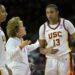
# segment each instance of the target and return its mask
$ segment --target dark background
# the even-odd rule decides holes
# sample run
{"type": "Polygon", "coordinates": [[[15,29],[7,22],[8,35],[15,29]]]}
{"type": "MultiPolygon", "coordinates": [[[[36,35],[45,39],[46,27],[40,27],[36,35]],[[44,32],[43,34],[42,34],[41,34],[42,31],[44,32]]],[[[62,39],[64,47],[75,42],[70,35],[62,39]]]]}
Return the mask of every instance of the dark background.
{"type": "Polygon", "coordinates": [[[5,28],[7,24],[7,22],[10,18],[14,16],[18,16],[23,20],[24,24],[26,27],[28,34],[36,34],[38,32],[40,25],[44,23],[46,21],[45,10],[46,5],[50,4],[51,3],[56,4],[59,8],[61,17],[63,17],[67,19],[72,20],[73,24],[74,22],[75,18],[74,20],[75,12],[75,5],[74,0],[0,0],[0,3],[5,5],[6,9],[8,13],[8,15],[7,19],[2,25],[3,28],[6,34],[5,28]]]}
{"type": "MultiPolygon", "coordinates": [[[[3,24],[2,22],[2,27],[6,35],[6,26],[9,19],[15,16],[18,16],[23,20],[24,24],[24,25],[26,28],[28,35],[28,36],[24,38],[29,39],[27,38],[31,39],[33,40],[31,41],[33,41],[37,40],[38,36],[39,27],[44,23],[47,19],[45,15],[45,9],[46,5],[51,4],[49,3],[56,4],[59,8],[61,18],[62,17],[67,19],[71,21],[74,25],[75,27],[75,4],[74,0],[0,0],[0,3],[4,5],[5,5],[6,9],[8,13],[8,15],[7,19],[3,24]]],[[[40,56],[39,52],[34,52],[34,54],[33,52],[31,56],[30,54],[30,60],[33,58],[34,58],[34,64],[32,61],[32,65],[33,64],[31,69],[36,71],[32,72],[32,75],[44,75],[45,59],[45,57],[44,56],[40,56]],[[32,58],[31,57],[32,55],[32,58]]],[[[75,52],[75,41],[71,39],[69,40],[71,41],[70,44],[72,47],[73,45],[73,49],[74,51],[75,52]]],[[[73,59],[74,58],[75,61],[75,54],[74,52],[73,59]]]]}

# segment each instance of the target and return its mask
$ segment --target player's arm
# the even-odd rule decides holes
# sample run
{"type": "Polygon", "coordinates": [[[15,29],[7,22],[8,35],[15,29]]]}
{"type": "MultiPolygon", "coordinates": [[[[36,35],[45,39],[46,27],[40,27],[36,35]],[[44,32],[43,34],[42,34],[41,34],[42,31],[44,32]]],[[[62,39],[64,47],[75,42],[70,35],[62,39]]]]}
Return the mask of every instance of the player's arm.
{"type": "Polygon", "coordinates": [[[42,25],[39,30],[39,37],[40,49],[40,53],[42,54],[46,54],[47,52],[45,47],[46,45],[46,43],[44,31],[44,25],[42,25]]]}
{"type": "Polygon", "coordinates": [[[46,44],[45,36],[44,31],[44,25],[42,25],[39,30],[39,37],[40,49],[40,53],[46,55],[47,54],[51,54],[49,53],[54,54],[58,51],[52,48],[54,47],[52,47],[46,48],[47,45],[46,44]]]}
{"type": "Polygon", "coordinates": [[[40,44],[40,53],[46,55],[50,54],[54,54],[58,52],[58,49],[53,49],[53,47],[50,47],[46,48],[47,44],[46,46],[46,41],[44,40],[39,40],[40,44]]]}
{"type": "Polygon", "coordinates": [[[40,47],[40,53],[45,55],[46,54],[47,54],[46,42],[47,41],[43,40],[39,39],[40,47]]]}
{"type": "Polygon", "coordinates": [[[74,40],[75,38],[75,27],[74,26],[70,21],[66,20],[65,21],[65,26],[69,33],[72,37],[74,40]]]}

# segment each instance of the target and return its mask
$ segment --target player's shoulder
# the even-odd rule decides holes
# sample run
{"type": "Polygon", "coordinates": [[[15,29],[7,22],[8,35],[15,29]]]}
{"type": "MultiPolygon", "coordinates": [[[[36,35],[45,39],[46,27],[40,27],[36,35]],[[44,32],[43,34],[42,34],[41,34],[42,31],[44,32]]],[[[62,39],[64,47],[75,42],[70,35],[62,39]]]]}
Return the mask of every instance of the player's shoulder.
{"type": "Polygon", "coordinates": [[[71,21],[65,18],[60,18],[60,20],[63,20],[69,22],[67,21],[71,21]]]}
{"type": "Polygon", "coordinates": [[[64,18],[64,22],[67,23],[71,23],[71,21],[67,19],[64,18]]]}
{"type": "Polygon", "coordinates": [[[47,25],[47,21],[43,23],[40,27],[40,29],[42,29],[47,25]]]}
{"type": "Polygon", "coordinates": [[[69,20],[64,18],[61,18],[61,22],[65,24],[66,25],[71,25],[73,23],[69,20]]]}

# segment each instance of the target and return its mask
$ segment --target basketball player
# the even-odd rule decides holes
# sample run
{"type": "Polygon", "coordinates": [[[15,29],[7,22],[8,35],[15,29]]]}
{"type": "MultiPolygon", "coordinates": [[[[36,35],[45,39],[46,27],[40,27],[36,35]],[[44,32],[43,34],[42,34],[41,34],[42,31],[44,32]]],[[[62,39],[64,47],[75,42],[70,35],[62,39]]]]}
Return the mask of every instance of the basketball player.
{"type": "MultiPolygon", "coordinates": [[[[6,58],[5,47],[5,43],[6,41],[4,33],[1,28],[0,26],[0,74],[1,75],[8,75],[8,73],[5,67],[6,62],[6,58]]],[[[5,21],[7,16],[7,13],[5,8],[4,5],[0,4],[0,24],[1,26],[1,23],[5,21]]]]}
{"type": "Polygon", "coordinates": [[[68,32],[75,40],[75,29],[73,25],[70,21],[63,18],[59,17],[59,11],[57,6],[53,4],[49,4],[46,8],[46,14],[48,21],[43,24],[40,28],[39,33],[39,38],[41,47],[40,50],[41,53],[46,55],[47,59],[46,64],[45,75],[73,75],[72,63],[70,59],[71,59],[70,52],[71,54],[71,51],[69,47],[68,40],[68,32]]]}
{"type": "Polygon", "coordinates": [[[25,29],[23,25],[23,23],[20,19],[19,17],[14,17],[8,21],[7,29],[7,33],[9,38],[6,45],[6,49],[8,60],[7,64],[8,66],[12,71],[12,75],[30,75],[30,70],[28,60],[28,53],[34,50],[39,47],[39,42],[37,42],[33,44],[29,45],[31,41],[27,40],[23,41],[22,37],[25,35],[26,35],[26,33],[25,29]]]}

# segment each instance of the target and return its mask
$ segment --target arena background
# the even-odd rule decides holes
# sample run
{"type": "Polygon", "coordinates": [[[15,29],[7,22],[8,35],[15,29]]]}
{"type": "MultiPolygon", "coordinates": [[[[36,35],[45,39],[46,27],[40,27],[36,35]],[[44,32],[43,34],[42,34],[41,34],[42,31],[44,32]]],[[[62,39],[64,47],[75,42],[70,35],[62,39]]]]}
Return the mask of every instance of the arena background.
{"type": "MultiPolygon", "coordinates": [[[[46,5],[51,3],[56,4],[59,8],[60,12],[60,16],[67,19],[71,21],[74,25],[75,27],[75,4],[74,0],[0,0],[0,4],[6,5],[5,6],[8,13],[8,15],[7,19],[3,24],[2,22],[2,27],[6,35],[6,28],[7,22],[10,18],[14,16],[18,16],[23,20],[24,24],[24,25],[26,28],[28,34],[26,38],[27,40],[27,38],[32,40],[32,42],[35,42],[38,38],[38,34],[39,28],[47,19],[45,15],[45,9],[46,5]]],[[[34,75],[43,75],[44,71],[45,58],[42,54],[40,57],[39,51],[38,53],[38,49],[37,52],[32,52],[29,56],[29,60],[32,66],[31,68],[33,73],[31,74],[34,75]],[[40,67],[41,65],[41,68],[38,68],[40,67]],[[41,62],[38,62],[39,61],[41,62]],[[38,66],[39,64],[39,67],[38,66]]],[[[70,39],[70,45],[73,50],[72,56],[73,54],[73,59],[75,60],[74,54],[75,50],[75,41],[70,39]]],[[[7,38],[8,40],[8,37],[7,38]]]]}

